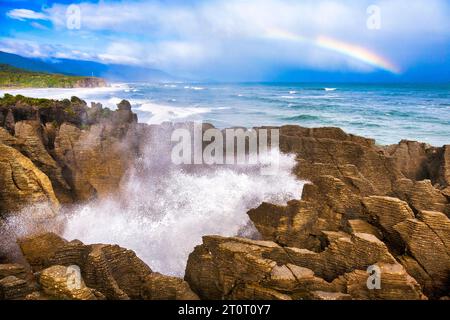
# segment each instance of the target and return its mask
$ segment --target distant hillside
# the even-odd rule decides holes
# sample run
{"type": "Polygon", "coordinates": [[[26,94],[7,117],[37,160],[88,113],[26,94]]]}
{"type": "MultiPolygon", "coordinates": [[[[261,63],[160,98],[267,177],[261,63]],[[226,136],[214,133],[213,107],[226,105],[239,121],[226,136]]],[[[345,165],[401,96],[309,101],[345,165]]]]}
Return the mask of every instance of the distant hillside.
{"type": "Polygon", "coordinates": [[[0,51],[0,64],[7,64],[15,67],[33,71],[64,74],[68,75],[101,77],[113,81],[140,81],[159,82],[174,81],[180,80],[160,70],[149,68],[116,64],[104,64],[92,61],[65,59],[59,59],[43,60],[36,58],[28,58],[13,54],[0,51]]]}
{"type": "Polygon", "coordinates": [[[0,87],[13,88],[33,87],[34,88],[65,88],[88,87],[99,87],[106,86],[106,82],[102,79],[93,77],[71,76],[59,74],[55,74],[40,72],[26,70],[5,64],[0,64],[0,87]]]}

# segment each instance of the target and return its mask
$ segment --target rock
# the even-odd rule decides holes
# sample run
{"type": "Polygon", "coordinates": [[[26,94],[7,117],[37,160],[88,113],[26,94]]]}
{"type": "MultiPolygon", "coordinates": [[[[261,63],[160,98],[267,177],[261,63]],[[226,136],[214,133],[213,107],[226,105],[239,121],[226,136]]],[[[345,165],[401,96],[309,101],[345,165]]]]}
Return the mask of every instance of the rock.
{"type": "Polygon", "coordinates": [[[326,280],[331,281],[339,276],[357,269],[362,269],[364,270],[368,267],[377,263],[384,263],[395,264],[396,260],[391,254],[385,244],[374,236],[369,234],[354,234],[344,237],[340,237],[330,244],[323,252],[317,253],[302,249],[290,248],[285,248],[291,262],[296,265],[313,270],[317,276],[326,280]]]}
{"type": "Polygon", "coordinates": [[[439,169],[439,181],[441,185],[445,188],[450,186],[450,145],[446,145],[443,147],[443,151],[441,163],[439,169]]]}
{"type": "Polygon", "coordinates": [[[91,108],[87,107],[86,102],[76,97],[59,101],[55,100],[30,98],[21,96],[7,95],[0,99],[0,142],[17,149],[28,158],[45,174],[50,178],[55,195],[62,204],[69,204],[80,200],[84,201],[108,195],[112,192],[117,190],[121,179],[125,171],[131,166],[131,162],[137,159],[137,143],[138,135],[135,131],[137,120],[136,116],[131,110],[131,105],[125,100],[120,103],[116,111],[105,109],[96,104],[91,108]]]}
{"type": "Polygon", "coordinates": [[[314,251],[318,251],[322,249],[323,245],[323,232],[320,230],[335,231],[344,231],[345,221],[350,218],[361,217],[363,209],[361,202],[360,196],[339,179],[331,176],[320,176],[315,179],[315,184],[306,184],[303,189],[302,196],[302,201],[290,201],[287,206],[278,206],[264,203],[257,208],[249,211],[248,214],[253,223],[265,240],[271,240],[285,246],[304,248],[314,251]]]}
{"type": "Polygon", "coordinates": [[[342,282],[344,287],[344,291],[354,299],[361,300],[422,300],[427,298],[423,295],[419,285],[405,270],[400,264],[389,264],[381,263],[376,265],[380,268],[380,289],[369,289],[367,285],[368,277],[368,272],[361,270],[356,270],[342,276],[336,281],[337,283],[342,282]]]}
{"type": "Polygon", "coordinates": [[[118,246],[108,245],[91,245],[89,254],[88,254],[84,265],[81,265],[85,279],[87,285],[99,291],[109,299],[136,299],[142,297],[142,288],[146,278],[152,271],[144,262],[137,257],[133,251],[122,248],[118,246]]]}
{"type": "Polygon", "coordinates": [[[450,278],[450,220],[443,213],[422,211],[419,215],[417,219],[411,218],[397,224],[393,227],[398,232],[405,243],[408,251],[411,255],[420,265],[423,269],[432,279],[434,290],[434,296],[438,296],[442,295],[448,291],[448,282],[450,278]]]}
{"type": "Polygon", "coordinates": [[[77,240],[69,242],[52,233],[47,233],[19,240],[19,244],[25,257],[32,267],[35,272],[56,265],[68,266],[72,265],[76,265],[80,267],[85,282],[88,287],[96,290],[103,294],[107,299],[134,299],[142,297],[143,286],[148,276],[152,273],[151,269],[130,250],[125,249],[115,245],[105,245],[101,244],[89,245],[85,245],[77,240]]]}
{"type": "Polygon", "coordinates": [[[107,85],[106,81],[104,79],[93,77],[84,77],[77,81],[73,87],[78,88],[89,88],[106,87],[107,85]]]}
{"type": "Polygon", "coordinates": [[[404,174],[404,176],[412,180],[423,180],[430,177],[430,170],[432,170],[429,165],[430,159],[436,150],[428,144],[412,141],[402,140],[400,143],[386,147],[386,151],[394,160],[398,169],[404,174]]]}
{"type": "Polygon", "coordinates": [[[276,290],[264,286],[260,283],[271,274],[273,268],[277,265],[275,261],[261,256],[266,251],[280,247],[272,242],[253,241],[249,240],[235,238],[207,237],[203,237],[203,245],[196,247],[189,257],[186,269],[185,279],[189,284],[193,291],[198,294],[201,299],[225,299],[229,298],[252,299],[264,299],[271,298],[290,299],[290,297],[276,290]]]}
{"type": "MultiPolygon", "coordinates": [[[[54,263],[54,259],[58,252],[63,250],[67,246],[68,242],[54,233],[44,233],[37,235],[31,236],[26,238],[18,239],[18,243],[23,254],[25,258],[32,268],[34,272],[38,272],[45,268],[50,266],[54,263]]],[[[72,264],[76,264],[77,260],[74,260],[72,264]]]]}
{"type": "Polygon", "coordinates": [[[356,290],[356,277],[360,278],[363,273],[365,277],[362,283],[365,287],[368,276],[366,268],[375,264],[386,265],[386,291],[376,297],[388,299],[395,298],[400,289],[405,289],[407,298],[418,299],[423,297],[419,286],[389,252],[386,246],[374,236],[366,234],[357,234],[336,239],[320,254],[305,249],[282,247],[273,242],[248,240],[241,238],[226,238],[215,236],[203,237],[203,244],[196,247],[189,257],[186,269],[185,279],[196,293],[204,299],[317,299],[319,294],[324,298],[371,298],[368,293],[360,288],[356,290]],[[364,270],[360,274],[354,270],[364,270]]]}
{"type": "Polygon", "coordinates": [[[20,147],[20,142],[5,129],[1,127],[0,128],[0,143],[2,143],[6,145],[11,147],[16,148],[20,147]]]}
{"type": "Polygon", "coordinates": [[[366,221],[365,220],[357,219],[353,219],[347,221],[350,232],[355,234],[358,233],[363,233],[370,234],[376,237],[381,240],[383,239],[383,236],[381,232],[375,227],[366,221]]]}
{"type": "Polygon", "coordinates": [[[44,203],[48,205],[46,212],[38,212],[42,216],[55,216],[59,209],[59,203],[55,195],[50,181],[47,176],[38,169],[31,161],[16,150],[3,144],[0,144],[0,184],[3,188],[0,188],[0,215],[4,215],[8,213],[16,212],[29,205],[40,203],[44,203]]]}
{"type": "Polygon", "coordinates": [[[315,179],[319,176],[326,175],[331,175],[342,180],[346,180],[345,173],[342,168],[349,165],[353,165],[358,170],[358,175],[352,175],[355,177],[359,176],[369,181],[376,194],[384,195],[392,190],[392,183],[402,177],[402,173],[398,170],[392,157],[384,154],[383,150],[376,148],[372,140],[362,138],[345,134],[339,130],[327,128],[328,129],[319,128],[312,131],[304,128],[292,126],[280,127],[280,150],[286,153],[295,153],[299,160],[295,172],[299,178],[309,180],[315,183],[315,179]]]}
{"type": "Polygon", "coordinates": [[[415,259],[407,255],[397,257],[397,259],[403,266],[409,275],[411,275],[421,286],[423,293],[429,297],[433,297],[435,293],[434,285],[433,280],[430,276],[415,259]]]}
{"type": "Polygon", "coordinates": [[[67,124],[63,124],[60,128],[56,136],[55,143],[55,153],[59,162],[64,164],[64,170],[71,186],[76,200],[85,201],[97,197],[104,197],[109,196],[118,190],[120,182],[125,172],[130,166],[136,156],[136,152],[133,144],[114,135],[115,127],[108,124],[100,124],[92,125],[89,130],[83,131],[72,125],[67,124]]]}
{"type": "Polygon", "coordinates": [[[11,276],[14,276],[20,279],[25,280],[27,277],[27,273],[24,266],[19,264],[0,264],[0,279],[11,276]]]}
{"type": "Polygon", "coordinates": [[[131,111],[131,106],[130,102],[126,100],[123,100],[118,104],[117,105],[118,110],[123,111],[131,111]]]}
{"type": "Polygon", "coordinates": [[[432,185],[430,180],[414,181],[407,179],[401,179],[396,182],[394,191],[397,197],[409,203],[412,209],[417,212],[421,210],[427,210],[443,212],[450,215],[450,204],[443,192],[432,185]]]}
{"type": "Polygon", "coordinates": [[[56,265],[43,270],[40,274],[39,281],[45,294],[55,299],[62,300],[97,300],[97,298],[94,291],[86,286],[81,276],[73,273],[70,267],[56,265]]]}
{"type": "Polygon", "coordinates": [[[21,144],[19,150],[26,156],[44,173],[48,176],[52,183],[53,188],[58,199],[63,203],[69,203],[73,202],[71,195],[71,191],[69,186],[63,177],[61,168],[50,155],[46,147],[49,143],[47,135],[39,121],[34,120],[18,121],[15,126],[15,137],[21,141],[21,144]]]}
{"type": "Polygon", "coordinates": [[[390,243],[394,246],[398,246],[403,247],[401,238],[394,227],[397,224],[408,219],[414,218],[414,214],[407,203],[396,198],[376,196],[372,196],[362,199],[368,213],[382,229],[390,243]]]}
{"type": "Polygon", "coordinates": [[[316,291],[312,291],[311,294],[311,299],[316,300],[350,300],[352,299],[351,295],[339,292],[330,292],[316,291]]]}
{"type": "Polygon", "coordinates": [[[30,288],[25,280],[18,278],[14,276],[8,276],[0,280],[0,299],[7,300],[22,299],[30,292],[30,288]]]}
{"type": "Polygon", "coordinates": [[[191,290],[187,282],[182,279],[174,277],[166,276],[155,272],[147,276],[143,289],[142,298],[148,300],[199,300],[198,296],[191,290]]]}
{"type": "Polygon", "coordinates": [[[257,208],[249,211],[248,214],[253,223],[265,240],[272,240],[282,245],[298,247],[306,247],[312,249],[316,249],[320,248],[320,243],[319,239],[311,237],[312,231],[312,227],[318,219],[318,214],[314,207],[309,203],[304,201],[290,201],[287,206],[280,206],[264,203],[257,208]]]}

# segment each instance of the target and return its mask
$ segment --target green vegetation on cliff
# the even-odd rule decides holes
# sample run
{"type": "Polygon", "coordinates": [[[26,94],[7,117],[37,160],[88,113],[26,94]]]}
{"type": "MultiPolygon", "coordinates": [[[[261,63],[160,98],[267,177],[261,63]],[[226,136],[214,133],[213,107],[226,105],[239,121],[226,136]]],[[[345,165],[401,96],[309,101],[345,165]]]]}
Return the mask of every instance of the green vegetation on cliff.
{"type": "Polygon", "coordinates": [[[58,74],[54,74],[39,72],[35,72],[17,68],[11,66],[6,64],[0,64],[0,87],[15,88],[25,87],[44,88],[63,88],[86,87],[94,87],[105,86],[106,82],[102,79],[93,77],[73,76],[58,74]]]}

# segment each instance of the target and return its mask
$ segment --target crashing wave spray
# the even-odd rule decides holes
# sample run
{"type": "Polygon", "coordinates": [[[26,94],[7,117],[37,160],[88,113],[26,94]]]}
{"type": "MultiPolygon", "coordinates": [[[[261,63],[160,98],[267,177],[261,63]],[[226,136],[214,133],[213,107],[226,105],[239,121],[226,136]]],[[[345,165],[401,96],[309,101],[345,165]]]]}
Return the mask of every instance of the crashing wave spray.
{"type": "Polygon", "coordinates": [[[280,204],[301,196],[302,184],[291,173],[295,161],[292,156],[279,155],[280,166],[279,173],[275,176],[267,176],[261,175],[259,168],[240,166],[195,166],[181,167],[173,165],[170,159],[170,136],[165,132],[157,134],[153,133],[148,140],[142,157],[123,181],[119,197],[100,200],[81,206],[74,210],[68,218],[63,236],[69,239],[78,239],[86,243],[113,243],[131,249],[154,270],[165,274],[183,276],[188,256],[195,246],[201,243],[201,237],[205,235],[237,236],[235,235],[252,236],[256,232],[246,213],[250,209],[256,207],[265,201],[280,204]]]}
{"type": "MultiPolygon", "coordinates": [[[[162,133],[152,132],[145,141],[141,156],[126,175],[117,194],[105,199],[100,199],[64,210],[65,214],[56,219],[52,228],[44,228],[59,233],[68,240],[78,239],[87,244],[99,243],[116,244],[132,250],[155,271],[170,275],[183,276],[189,253],[201,242],[204,235],[212,235],[257,237],[257,233],[246,213],[250,209],[258,206],[263,202],[282,204],[301,196],[302,184],[291,173],[295,163],[293,156],[279,154],[279,171],[277,175],[262,175],[259,166],[174,166],[170,159],[171,150],[170,137],[164,128],[162,133]]],[[[23,212],[8,221],[8,239],[16,238],[11,235],[24,236],[35,232],[35,222],[25,208],[23,212]]]]}

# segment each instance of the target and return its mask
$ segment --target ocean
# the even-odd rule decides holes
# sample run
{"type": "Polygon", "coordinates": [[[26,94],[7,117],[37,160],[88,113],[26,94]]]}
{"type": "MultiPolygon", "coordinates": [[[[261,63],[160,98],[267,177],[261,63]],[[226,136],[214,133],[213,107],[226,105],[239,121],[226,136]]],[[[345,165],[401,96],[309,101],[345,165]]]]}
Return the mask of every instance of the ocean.
{"type": "Polygon", "coordinates": [[[450,85],[386,84],[325,84],[303,83],[281,84],[262,83],[258,84],[176,83],[154,84],[148,83],[113,84],[107,88],[81,89],[41,89],[1,90],[0,95],[6,92],[19,93],[32,97],[65,98],[75,95],[89,102],[93,101],[100,102],[105,106],[112,108],[123,98],[130,101],[141,122],[156,124],[166,121],[202,121],[211,123],[220,128],[235,126],[251,127],[255,126],[293,124],[309,127],[335,126],[341,128],[347,132],[373,138],[380,144],[392,144],[404,139],[421,141],[437,146],[450,144],[450,85]]]}

